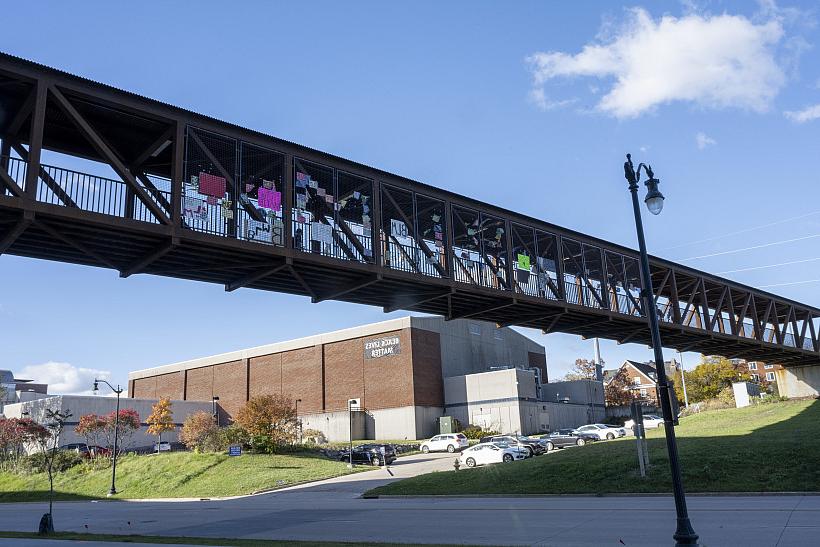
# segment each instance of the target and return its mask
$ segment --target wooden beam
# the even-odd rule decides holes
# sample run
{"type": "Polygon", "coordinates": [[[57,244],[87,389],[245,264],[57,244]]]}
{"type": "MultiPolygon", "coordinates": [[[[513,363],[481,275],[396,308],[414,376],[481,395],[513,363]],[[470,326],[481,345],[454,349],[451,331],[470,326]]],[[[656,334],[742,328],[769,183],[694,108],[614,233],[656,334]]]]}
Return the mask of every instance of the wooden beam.
{"type": "Polygon", "coordinates": [[[500,303],[494,303],[486,306],[478,307],[466,311],[455,313],[450,313],[444,320],[449,321],[461,318],[469,318],[478,315],[506,308],[518,304],[518,300],[514,299],[511,301],[500,303]]]}
{"type": "Polygon", "coordinates": [[[139,273],[146,267],[167,254],[179,245],[179,240],[173,237],[170,241],[161,245],[156,249],[144,257],[133,263],[120,271],[120,278],[126,278],[134,274],[139,273]]]}
{"type": "Polygon", "coordinates": [[[401,309],[405,309],[441,298],[445,296],[449,296],[456,291],[453,289],[442,289],[442,290],[419,293],[408,295],[400,295],[399,299],[390,305],[383,307],[383,312],[388,313],[393,312],[401,309]]]}
{"type": "Polygon", "coordinates": [[[112,269],[118,270],[120,269],[106,258],[91,250],[79,242],[61,233],[49,224],[42,221],[38,221],[36,227],[41,229],[56,238],[73,247],[83,253],[93,258],[102,264],[112,269]]]}
{"type": "MultiPolygon", "coordinates": [[[[39,177],[65,206],[76,208],[78,207],[74,201],[65,191],[62,187],[46,170],[41,164],[39,170],[39,177]]],[[[11,145],[25,163],[29,161],[29,152],[18,142],[12,142],[11,145]]]]}
{"type": "Polygon", "coordinates": [[[125,183],[131,187],[135,193],[161,224],[170,224],[170,219],[162,209],[137,181],[135,177],[123,163],[118,156],[61,92],[55,86],[51,86],[50,91],[60,109],[66,114],[94,148],[122,179],[125,183]]]}
{"type": "Polygon", "coordinates": [[[284,261],[279,261],[272,266],[260,269],[245,276],[236,279],[225,284],[225,291],[231,292],[240,288],[245,287],[276,273],[290,266],[284,261]]]}
{"type": "Polygon", "coordinates": [[[382,276],[379,274],[374,275],[367,275],[362,278],[356,279],[348,283],[313,298],[312,299],[312,303],[316,303],[337,298],[374,284],[382,280],[382,276]]]}
{"type": "Polygon", "coordinates": [[[0,240],[0,255],[1,255],[12,246],[17,239],[22,235],[31,224],[33,220],[33,214],[20,218],[6,234],[0,240]]]}

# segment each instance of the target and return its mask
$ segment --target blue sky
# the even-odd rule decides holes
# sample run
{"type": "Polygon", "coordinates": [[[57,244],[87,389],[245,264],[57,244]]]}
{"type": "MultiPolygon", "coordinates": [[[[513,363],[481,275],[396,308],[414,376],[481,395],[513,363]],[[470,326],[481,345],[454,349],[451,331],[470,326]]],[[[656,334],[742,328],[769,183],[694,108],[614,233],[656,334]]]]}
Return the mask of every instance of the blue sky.
{"type": "MultiPolygon", "coordinates": [[[[645,219],[650,252],[820,307],[820,153],[820,62],[817,3],[685,2],[619,3],[471,2],[246,3],[227,11],[222,2],[143,2],[137,7],[101,2],[19,2],[5,9],[1,50],[404,175],[635,248],[634,224],[621,166],[625,151],[653,165],[667,199],[662,215],[645,219]]],[[[226,294],[220,286],[141,275],[122,280],[112,271],[4,256],[0,258],[0,367],[41,376],[66,391],[84,390],[96,371],[109,371],[113,379],[124,384],[129,370],[386,319],[380,309],[332,302],[313,305],[305,298],[246,290],[226,294]],[[248,309],[270,309],[266,322],[248,319],[248,309]],[[210,336],[216,323],[222,336],[210,336]]],[[[546,347],[552,377],[565,373],[575,358],[592,356],[592,343],[574,336],[525,331],[546,347]]],[[[602,342],[602,354],[610,366],[626,358],[650,358],[646,347],[602,342]]],[[[686,355],[687,365],[694,365],[697,355],[686,355]]]]}

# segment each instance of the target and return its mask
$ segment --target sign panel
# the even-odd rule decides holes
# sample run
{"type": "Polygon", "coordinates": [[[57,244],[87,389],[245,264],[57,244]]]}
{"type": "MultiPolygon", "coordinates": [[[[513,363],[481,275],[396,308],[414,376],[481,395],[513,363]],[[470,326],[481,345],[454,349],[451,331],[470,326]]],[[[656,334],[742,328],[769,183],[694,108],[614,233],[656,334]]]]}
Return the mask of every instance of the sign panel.
{"type": "Polygon", "coordinates": [[[364,355],[365,359],[373,359],[393,355],[397,355],[401,353],[401,349],[400,338],[397,336],[392,336],[366,341],[364,347],[364,355]]]}
{"type": "Polygon", "coordinates": [[[234,444],[229,446],[228,451],[228,455],[231,456],[240,456],[242,452],[241,445],[237,444],[234,444]]]}

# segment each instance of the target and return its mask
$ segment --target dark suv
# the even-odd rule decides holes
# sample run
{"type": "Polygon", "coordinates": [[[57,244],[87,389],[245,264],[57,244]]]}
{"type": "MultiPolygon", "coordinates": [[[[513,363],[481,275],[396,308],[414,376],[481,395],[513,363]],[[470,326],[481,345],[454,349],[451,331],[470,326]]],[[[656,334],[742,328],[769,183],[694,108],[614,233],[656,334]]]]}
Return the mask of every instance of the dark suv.
{"type": "MultiPolygon", "coordinates": [[[[392,445],[386,444],[365,444],[353,447],[353,464],[364,464],[376,466],[388,465],[395,461],[397,457],[395,449],[392,445]]],[[[349,450],[343,450],[339,456],[339,461],[350,462],[350,454],[349,450]]]]}

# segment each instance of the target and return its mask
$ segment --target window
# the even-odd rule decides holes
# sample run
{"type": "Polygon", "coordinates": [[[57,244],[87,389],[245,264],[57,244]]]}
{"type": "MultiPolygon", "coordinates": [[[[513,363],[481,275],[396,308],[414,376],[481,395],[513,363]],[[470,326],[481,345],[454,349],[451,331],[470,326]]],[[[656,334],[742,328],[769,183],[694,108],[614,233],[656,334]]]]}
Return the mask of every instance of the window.
{"type": "Polygon", "coordinates": [[[758,374],[754,373],[750,375],[752,381],[757,382],[759,382],[760,378],[760,377],[758,374]]]}
{"type": "Polygon", "coordinates": [[[772,364],[766,364],[765,363],[764,368],[768,370],[774,368],[774,365],[772,364]]]}
{"type": "Polygon", "coordinates": [[[640,378],[638,377],[634,377],[633,380],[633,385],[637,386],[642,384],[640,383],[642,383],[640,378]]]}
{"type": "Polygon", "coordinates": [[[766,375],[766,380],[769,381],[775,381],[775,373],[773,372],[767,372],[766,375]]]}
{"type": "Polygon", "coordinates": [[[748,363],[748,370],[757,370],[757,363],[748,363]]]}
{"type": "Polygon", "coordinates": [[[642,398],[646,398],[647,396],[647,390],[643,388],[641,389],[640,390],[640,395],[642,398]]]}

